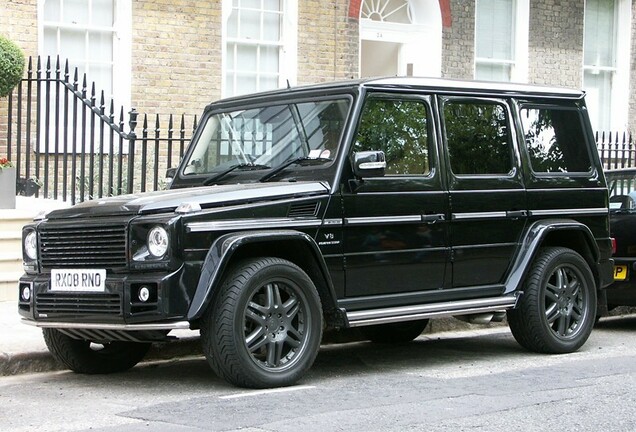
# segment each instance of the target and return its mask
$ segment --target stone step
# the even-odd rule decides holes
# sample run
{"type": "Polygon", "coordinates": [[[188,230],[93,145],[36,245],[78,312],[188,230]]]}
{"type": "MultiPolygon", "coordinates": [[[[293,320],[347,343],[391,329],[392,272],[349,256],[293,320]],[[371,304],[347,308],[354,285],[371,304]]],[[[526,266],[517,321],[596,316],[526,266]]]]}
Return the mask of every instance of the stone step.
{"type": "Polygon", "coordinates": [[[18,281],[20,276],[24,273],[22,271],[18,272],[0,272],[0,301],[18,301],[18,281]]]}
{"type": "Polygon", "coordinates": [[[0,251],[11,253],[17,253],[21,254],[22,247],[21,246],[21,232],[11,231],[6,231],[0,230],[0,251]]]}
{"type": "Polygon", "coordinates": [[[20,252],[12,251],[8,252],[3,250],[0,254],[0,273],[7,272],[16,272],[22,270],[22,257],[20,252]]]}

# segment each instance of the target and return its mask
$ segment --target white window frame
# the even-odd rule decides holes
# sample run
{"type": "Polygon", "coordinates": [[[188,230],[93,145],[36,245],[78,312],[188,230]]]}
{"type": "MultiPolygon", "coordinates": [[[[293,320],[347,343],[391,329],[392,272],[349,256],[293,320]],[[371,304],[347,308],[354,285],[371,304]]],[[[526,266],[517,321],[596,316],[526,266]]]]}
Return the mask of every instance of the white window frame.
{"type": "MultiPolygon", "coordinates": [[[[529,32],[530,0],[512,0],[513,4],[513,36],[513,51],[511,59],[502,59],[480,58],[476,56],[477,36],[477,27],[475,24],[475,33],[474,37],[475,45],[475,52],[473,76],[476,77],[477,68],[478,64],[487,64],[510,65],[510,82],[528,82],[529,32]]],[[[475,1],[475,22],[477,22],[478,6],[479,0],[475,1]]]]}
{"type": "MultiPolygon", "coordinates": [[[[266,46],[279,46],[279,59],[278,88],[286,87],[288,84],[292,86],[297,84],[298,14],[298,2],[294,0],[282,0],[282,21],[280,37],[280,41],[276,43],[254,39],[248,40],[240,38],[232,38],[228,37],[228,22],[233,9],[232,0],[223,0],[222,7],[222,49],[221,55],[222,59],[221,90],[222,97],[226,97],[234,95],[227,93],[227,79],[228,66],[227,61],[228,47],[228,43],[257,45],[266,46]]],[[[236,89],[236,82],[233,82],[233,88],[236,89]]],[[[262,90],[257,87],[257,91],[262,90]]]]}
{"type": "MultiPolygon", "coordinates": [[[[113,62],[112,66],[113,92],[112,97],[115,103],[116,111],[119,106],[123,106],[127,113],[130,109],[131,104],[132,38],[132,0],[113,0],[115,4],[113,30],[113,62]]],[[[38,0],[37,10],[38,18],[38,53],[44,53],[44,30],[46,26],[56,27],[60,23],[44,21],[44,4],[46,0],[38,0]]],[[[86,30],[94,29],[98,30],[104,27],[93,27],[84,25],[64,24],[65,28],[75,28],[86,30]]],[[[89,90],[91,85],[90,71],[87,75],[89,90]]],[[[73,71],[69,71],[71,75],[68,80],[73,80],[73,71]]],[[[64,55],[60,53],[60,60],[65,61],[64,55]]],[[[96,88],[99,97],[102,89],[96,88]]],[[[83,77],[78,77],[80,87],[83,77]]],[[[111,95],[104,95],[110,98],[111,95]]]]}
{"type": "MultiPolygon", "coordinates": [[[[630,80],[631,25],[632,0],[616,0],[616,9],[614,25],[614,51],[615,63],[614,67],[600,67],[593,65],[586,65],[583,58],[583,71],[581,79],[581,85],[584,86],[584,76],[586,72],[601,71],[610,72],[612,75],[611,79],[610,108],[610,123],[608,127],[610,131],[625,131],[628,126],[629,96],[630,80]]],[[[598,128],[598,124],[593,127],[598,128]]],[[[592,119],[593,122],[597,119],[592,119]]]]}

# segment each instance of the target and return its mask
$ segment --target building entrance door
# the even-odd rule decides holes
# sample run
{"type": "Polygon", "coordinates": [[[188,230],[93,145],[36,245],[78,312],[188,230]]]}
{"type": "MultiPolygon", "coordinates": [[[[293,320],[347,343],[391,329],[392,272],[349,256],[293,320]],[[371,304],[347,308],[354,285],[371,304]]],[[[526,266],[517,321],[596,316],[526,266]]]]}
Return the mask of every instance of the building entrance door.
{"type": "Polygon", "coordinates": [[[439,0],[364,0],[361,6],[360,29],[360,76],[365,77],[402,75],[441,77],[442,20],[439,0]]]}

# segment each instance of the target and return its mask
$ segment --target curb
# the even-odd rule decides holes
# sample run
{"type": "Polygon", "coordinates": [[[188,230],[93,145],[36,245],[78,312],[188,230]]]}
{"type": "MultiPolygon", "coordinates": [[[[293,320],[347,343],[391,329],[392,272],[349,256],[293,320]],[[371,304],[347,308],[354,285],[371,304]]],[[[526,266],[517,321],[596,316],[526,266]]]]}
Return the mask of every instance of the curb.
{"type": "MultiPolygon", "coordinates": [[[[12,354],[0,353],[0,377],[24,374],[59,371],[69,369],[60,363],[47,351],[37,351],[33,352],[12,354]]],[[[203,355],[200,345],[198,336],[197,338],[186,338],[171,342],[154,343],[145,358],[140,364],[151,362],[168,360],[186,356],[203,355]]]]}

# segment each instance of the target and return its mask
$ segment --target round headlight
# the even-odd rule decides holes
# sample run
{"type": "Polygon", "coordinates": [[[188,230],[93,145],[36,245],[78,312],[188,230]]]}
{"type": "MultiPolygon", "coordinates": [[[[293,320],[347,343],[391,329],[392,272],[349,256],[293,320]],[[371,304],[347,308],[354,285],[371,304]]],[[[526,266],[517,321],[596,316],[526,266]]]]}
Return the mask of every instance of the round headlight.
{"type": "Polygon", "coordinates": [[[33,260],[37,260],[37,237],[35,231],[31,231],[24,237],[24,249],[25,253],[29,259],[33,260]]]}
{"type": "Polygon", "coordinates": [[[161,226],[156,226],[149,231],[148,236],[148,250],[153,257],[160,258],[164,256],[168,250],[169,246],[169,239],[167,231],[161,226]]]}

